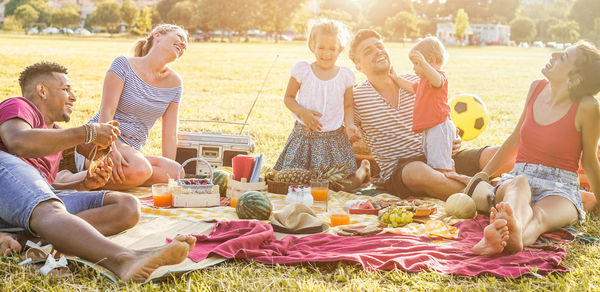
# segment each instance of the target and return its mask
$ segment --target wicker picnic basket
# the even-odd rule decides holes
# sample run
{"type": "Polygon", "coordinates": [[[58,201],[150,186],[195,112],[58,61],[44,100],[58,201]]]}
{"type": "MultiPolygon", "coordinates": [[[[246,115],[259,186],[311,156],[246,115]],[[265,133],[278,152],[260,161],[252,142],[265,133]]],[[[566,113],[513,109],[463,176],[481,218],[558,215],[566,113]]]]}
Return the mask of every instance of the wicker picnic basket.
{"type": "MultiPolygon", "coordinates": [[[[214,193],[214,188],[219,186],[215,186],[212,182],[213,176],[213,170],[208,162],[201,158],[191,158],[182,163],[178,170],[177,183],[180,188],[179,192],[183,194],[209,194],[214,193]],[[209,178],[205,179],[193,178],[181,178],[181,173],[185,166],[187,164],[192,161],[201,161],[207,165],[210,172],[209,178]]],[[[215,193],[219,193],[218,188],[215,193]]]]}
{"type": "Polygon", "coordinates": [[[282,182],[271,180],[267,180],[268,192],[270,193],[283,194],[287,194],[289,186],[293,185],[297,185],[293,183],[282,182]]]}

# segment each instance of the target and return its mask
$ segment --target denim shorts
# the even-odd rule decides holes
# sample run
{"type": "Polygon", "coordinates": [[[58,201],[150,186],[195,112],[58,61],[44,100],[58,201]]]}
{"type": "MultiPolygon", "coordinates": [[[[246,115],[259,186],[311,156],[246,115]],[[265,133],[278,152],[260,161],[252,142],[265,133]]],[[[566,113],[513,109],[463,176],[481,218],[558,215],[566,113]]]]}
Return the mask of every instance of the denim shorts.
{"type": "Polygon", "coordinates": [[[19,158],[4,151],[0,151],[0,231],[6,231],[6,232],[26,230],[33,234],[30,228],[29,223],[31,215],[36,206],[44,201],[51,200],[57,200],[62,202],[69,213],[76,214],[86,210],[101,207],[106,191],[57,191],[49,185],[39,171],[19,158]]]}
{"type": "Polygon", "coordinates": [[[491,196],[492,200],[494,199],[496,190],[500,185],[508,180],[512,179],[519,175],[523,175],[527,177],[530,186],[532,198],[531,199],[531,205],[544,198],[550,196],[559,196],[567,199],[572,202],[578,212],[578,222],[581,223],[585,220],[585,212],[583,208],[582,199],[578,190],[579,184],[579,179],[577,173],[562,169],[537,164],[523,163],[516,163],[513,169],[510,173],[503,174],[498,184],[493,190],[491,196]]]}

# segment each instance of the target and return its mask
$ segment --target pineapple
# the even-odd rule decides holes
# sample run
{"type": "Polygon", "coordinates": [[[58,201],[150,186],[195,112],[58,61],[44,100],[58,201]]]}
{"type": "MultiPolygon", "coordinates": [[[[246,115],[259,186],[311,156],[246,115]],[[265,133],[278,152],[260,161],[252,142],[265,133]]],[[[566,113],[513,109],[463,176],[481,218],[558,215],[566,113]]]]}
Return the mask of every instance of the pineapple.
{"type": "Polygon", "coordinates": [[[348,168],[345,164],[341,166],[336,166],[330,169],[309,170],[296,168],[280,170],[274,176],[275,181],[290,183],[308,185],[311,179],[315,179],[319,178],[329,180],[329,189],[339,190],[343,188],[342,184],[351,182],[346,178],[350,175],[344,171],[348,168]]]}

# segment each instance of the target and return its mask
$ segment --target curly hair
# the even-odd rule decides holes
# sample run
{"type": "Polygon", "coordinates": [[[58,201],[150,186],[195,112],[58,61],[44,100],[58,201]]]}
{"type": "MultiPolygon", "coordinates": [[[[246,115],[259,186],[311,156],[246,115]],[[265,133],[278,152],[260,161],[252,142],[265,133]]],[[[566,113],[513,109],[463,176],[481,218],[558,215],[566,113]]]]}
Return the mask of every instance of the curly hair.
{"type": "Polygon", "coordinates": [[[44,61],[37,63],[33,64],[27,67],[20,73],[19,80],[19,84],[23,95],[25,95],[26,88],[41,77],[53,77],[52,73],[60,73],[67,74],[67,68],[57,63],[44,61]]]}
{"type": "Polygon", "coordinates": [[[429,36],[431,37],[427,37],[420,41],[411,48],[411,51],[415,50],[422,53],[426,60],[432,60],[441,66],[445,65],[448,58],[448,54],[444,46],[440,40],[436,37],[429,36]]]}
{"type": "Polygon", "coordinates": [[[382,41],[382,37],[379,33],[372,29],[362,29],[357,32],[352,40],[350,45],[349,56],[352,61],[356,64],[358,60],[356,54],[356,50],[359,44],[363,42],[365,40],[371,38],[375,38],[382,41]]]}
{"type": "Polygon", "coordinates": [[[582,40],[580,40],[575,44],[576,52],[575,68],[569,72],[569,91],[571,98],[575,99],[587,96],[593,96],[600,91],[600,51],[590,43],[582,40]]]}

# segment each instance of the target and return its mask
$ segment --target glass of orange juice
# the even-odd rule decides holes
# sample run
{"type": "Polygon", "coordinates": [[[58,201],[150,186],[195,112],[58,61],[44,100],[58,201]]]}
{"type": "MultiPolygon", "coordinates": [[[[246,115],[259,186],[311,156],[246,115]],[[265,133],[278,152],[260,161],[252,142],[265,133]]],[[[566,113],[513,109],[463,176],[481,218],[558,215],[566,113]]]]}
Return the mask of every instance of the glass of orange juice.
{"type": "Polygon", "coordinates": [[[170,207],[172,204],[172,194],[169,189],[168,184],[164,183],[159,183],[161,184],[153,184],[152,186],[153,202],[155,207],[170,207]]]}
{"type": "Polygon", "coordinates": [[[233,208],[235,208],[237,203],[238,197],[231,197],[230,200],[230,206],[233,208]]]}
{"type": "Polygon", "coordinates": [[[346,225],[350,224],[350,218],[347,210],[337,207],[336,208],[332,208],[328,213],[330,218],[331,223],[331,227],[333,227],[341,225],[346,225]]]}
{"type": "Polygon", "coordinates": [[[320,211],[325,212],[327,211],[328,189],[328,180],[324,179],[310,179],[311,194],[313,197],[313,204],[312,208],[316,211],[320,211]]]}

